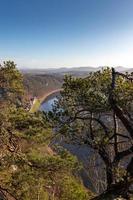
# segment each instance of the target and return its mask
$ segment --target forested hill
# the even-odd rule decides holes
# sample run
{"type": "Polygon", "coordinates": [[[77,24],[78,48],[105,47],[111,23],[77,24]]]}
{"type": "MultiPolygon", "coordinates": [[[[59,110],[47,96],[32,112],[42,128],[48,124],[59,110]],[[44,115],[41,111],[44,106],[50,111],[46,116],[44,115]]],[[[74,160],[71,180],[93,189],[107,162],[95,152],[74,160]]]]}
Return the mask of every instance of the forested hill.
{"type": "Polygon", "coordinates": [[[24,74],[23,76],[24,80],[24,84],[25,90],[26,90],[29,97],[31,97],[35,96],[40,97],[46,94],[47,93],[57,89],[60,89],[62,85],[63,81],[63,76],[59,76],[47,74],[24,74]]]}
{"type": "MultiPolygon", "coordinates": [[[[87,78],[78,78],[70,76],[66,76],[63,81],[61,97],[54,107],[53,112],[46,113],[38,112],[30,113],[26,106],[27,102],[24,97],[23,78],[22,74],[18,71],[14,62],[8,61],[0,65],[0,150],[1,154],[0,159],[0,200],[7,200],[64,200],[133,200],[133,119],[133,74],[127,74],[119,72],[114,69],[107,68],[90,74],[87,78]],[[82,156],[84,160],[88,160],[86,171],[89,175],[83,174],[85,178],[92,182],[95,191],[85,188],[79,175],[81,174],[84,168],[82,164],[73,155],[60,145],[60,141],[72,145],[77,145],[80,151],[82,146],[86,147],[90,153],[82,156]]],[[[41,91],[43,91],[43,84],[48,85],[43,74],[41,91]]],[[[33,87],[34,92],[36,87],[41,80],[39,75],[38,81],[33,87]]],[[[33,76],[33,83],[37,76],[30,75],[30,79],[33,76]]],[[[57,87],[56,82],[52,87],[57,87]]]]}
{"type": "Polygon", "coordinates": [[[30,113],[25,107],[26,100],[25,102],[24,96],[25,92],[23,86],[23,76],[16,68],[14,62],[8,61],[0,65],[0,159],[0,200],[88,200],[93,197],[92,192],[84,187],[80,178],[79,173],[82,168],[76,157],[72,156],[68,151],[56,145],[49,145],[52,143],[53,135],[51,124],[42,112],[30,113]]]}
{"type": "MultiPolygon", "coordinates": [[[[103,67],[94,68],[90,67],[84,67],[72,68],[48,69],[37,69],[39,70],[34,69],[30,70],[30,69],[21,70],[24,78],[24,85],[25,89],[27,92],[28,96],[32,97],[35,96],[40,97],[54,90],[62,88],[61,87],[63,82],[64,76],[65,75],[71,75],[75,77],[85,77],[89,76],[89,73],[101,70],[106,67],[103,66],[103,67]]],[[[133,71],[133,69],[130,69],[122,67],[117,67],[116,70],[120,72],[129,72],[129,73],[133,71]]]]}

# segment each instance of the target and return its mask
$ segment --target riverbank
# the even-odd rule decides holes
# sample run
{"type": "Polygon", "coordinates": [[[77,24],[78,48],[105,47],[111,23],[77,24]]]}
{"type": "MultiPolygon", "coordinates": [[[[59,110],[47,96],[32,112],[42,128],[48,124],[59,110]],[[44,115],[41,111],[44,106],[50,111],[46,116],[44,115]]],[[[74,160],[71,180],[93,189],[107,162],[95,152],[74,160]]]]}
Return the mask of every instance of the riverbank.
{"type": "Polygon", "coordinates": [[[50,98],[52,98],[50,97],[57,93],[58,93],[63,89],[56,89],[58,90],[54,90],[47,93],[43,96],[39,98],[35,98],[31,107],[30,112],[33,113],[37,111],[38,111],[39,108],[42,103],[46,101],[50,98]]]}

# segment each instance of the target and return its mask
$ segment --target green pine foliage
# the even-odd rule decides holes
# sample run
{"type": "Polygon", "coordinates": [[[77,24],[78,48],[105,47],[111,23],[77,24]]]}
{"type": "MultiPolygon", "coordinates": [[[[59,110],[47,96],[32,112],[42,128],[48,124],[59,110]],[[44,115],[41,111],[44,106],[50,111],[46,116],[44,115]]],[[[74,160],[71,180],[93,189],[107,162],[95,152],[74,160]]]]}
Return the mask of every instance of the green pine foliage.
{"type": "Polygon", "coordinates": [[[81,167],[77,159],[66,151],[58,147],[54,147],[54,151],[49,145],[52,139],[53,135],[50,123],[47,121],[42,113],[31,113],[23,108],[23,95],[22,76],[16,68],[14,62],[5,62],[0,69],[0,89],[6,92],[1,96],[0,117],[0,187],[0,191],[10,199],[10,197],[17,200],[80,200],[88,200],[92,195],[84,187],[77,174],[81,167]],[[20,100],[19,106],[17,100],[20,100]]]}
{"type": "MultiPolygon", "coordinates": [[[[98,168],[103,170],[102,175],[99,175],[99,180],[102,180],[105,184],[105,188],[101,192],[103,195],[101,199],[103,199],[104,194],[112,193],[114,198],[120,196],[128,198],[132,195],[129,188],[133,183],[133,112],[133,78],[132,74],[125,74],[117,72],[113,69],[108,68],[91,73],[85,78],[77,78],[70,76],[65,77],[63,85],[63,89],[61,92],[61,97],[53,109],[53,113],[49,113],[49,117],[54,124],[54,120],[58,131],[70,143],[88,146],[88,150],[91,148],[98,155],[102,165],[98,168]]],[[[97,161],[95,159],[95,168],[98,173],[97,161]]],[[[94,187],[98,185],[94,182],[94,187]]]]}

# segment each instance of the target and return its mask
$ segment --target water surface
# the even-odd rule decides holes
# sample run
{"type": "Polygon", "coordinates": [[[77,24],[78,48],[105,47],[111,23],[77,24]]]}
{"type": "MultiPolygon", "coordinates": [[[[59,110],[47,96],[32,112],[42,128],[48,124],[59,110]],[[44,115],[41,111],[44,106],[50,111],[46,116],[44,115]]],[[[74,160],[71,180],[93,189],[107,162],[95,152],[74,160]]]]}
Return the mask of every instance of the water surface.
{"type": "MultiPolygon", "coordinates": [[[[89,147],[85,145],[81,145],[69,144],[59,141],[56,141],[57,144],[62,146],[74,155],[76,155],[79,160],[83,163],[84,169],[81,172],[81,174],[80,174],[84,184],[87,188],[91,188],[94,192],[94,188],[93,185],[89,179],[88,175],[85,169],[88,169],[88,159],[93,152],[92,149],[88,148],[89,147]]],[[[55,102],[56,101],[58,100],[57,96],[59,95],[56,94],[54,95],[53,95],[47,98],[41,105],[39,110],[47,112],[52,111],[53,106],[55,102]]]]}
{"type": "Polygon", "coordinates": [[[42,103],[39,110],[42,111],[43,111],[47,112],[52,111],[53,106],[55,102],[56,100],[57,102],[57,97],[55,97],[57,96],[53,97],[47,100],[42,103]]]}

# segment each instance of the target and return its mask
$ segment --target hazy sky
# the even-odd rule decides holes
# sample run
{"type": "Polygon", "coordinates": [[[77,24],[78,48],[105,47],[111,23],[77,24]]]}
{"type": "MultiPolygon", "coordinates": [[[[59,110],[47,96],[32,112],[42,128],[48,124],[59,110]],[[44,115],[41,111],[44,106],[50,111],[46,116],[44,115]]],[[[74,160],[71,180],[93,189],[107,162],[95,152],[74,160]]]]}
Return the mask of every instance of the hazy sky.
{"type": "Polygon", "coordinates": [[[133,67],[133,0],[0,0],[0,60],[13,60],[21,67],[56,67],[89,66],[93,66],[95,67],[104,65],[133,67]]]}

